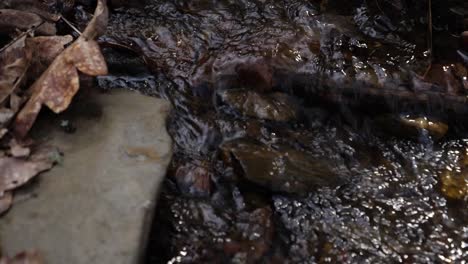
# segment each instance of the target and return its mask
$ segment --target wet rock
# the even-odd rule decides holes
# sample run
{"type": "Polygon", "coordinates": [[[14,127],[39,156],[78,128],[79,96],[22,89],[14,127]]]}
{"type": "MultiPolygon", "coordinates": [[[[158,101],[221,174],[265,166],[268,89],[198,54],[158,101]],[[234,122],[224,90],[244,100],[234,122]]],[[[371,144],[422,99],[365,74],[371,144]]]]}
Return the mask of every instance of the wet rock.
{"type": "Polygon", "coordinates": [[[226,242],[224,245],[224,252],[228,255],[233,255],[233,259],[243,259],[243,263],[255,263],[267,253],[271,246],[274,233],[274,226],[272,218],[272,211],[268,206],[263,208],[259,208],[251,212],[241,212],[238,216],[238,220],[236,224],[236,228],[240,233],[240,239],[233,241],[226,242]]]}
{"type": "Polygon", "coordinates": [[[180,191],[184,194],[189,196],[202,197],[206,197],[210,195],[211,189],[211,178],[212,174],[206,167],[198,166],[194,164],[189,163],[182,166],[178,168],[174,176],[178,187],[180,191]]]}
{"type": "Polygon", "coordinates": [[[430,69],[427,73],[425,79],[426,82],[435,84],[439,86],[445,88],[441,89],[451,95],[465,93],[468,88],[467,81],[465,80],[467,75],[467,68],[463,64],[459,63],[455,63],[450,65],[442,64],[437,64],[433,63],[430,69]]]}
{"type": "Polygon", "coordinates": [[[241,90],[226,90],[219,93],[221,100],[231,108],[245,116],[253,117],[266,120],[287,122],[296,119],[298,115],[298,109],[297,104],[292,97],[282,93],[262,94],[257,93],[257,92],[241,90]]]}
{"type": "MultiPolygon", "coordinates": [[[[372,1],[345,3],[341,1],[320,1],[326,13],[316,14],[320,3],[303,0],[280,2],[262,1],[254,5],[247,1],[230,2],[204,1],[192,3],[148,0],[144,11],[132,8],[122,8],[111,15],[105,43],[123,46],[144,56],[152,71],[166,74],[170,79],[179,78],[193,87],[249,88],[259,91],[267,91],[280,87],[286,91],[305,90],[307,100],[318,99],[322,102],[327,101],[345,104],[372,104],[383,110],[399,111],[407,105],[425,107],[429,104],[440,104],[441,111],[449,110],[458,112],[466,109],[464,94],[446,97],[429,89],[416,93],[406,88],[414,89],[414,73],[422,74],[426,69],[427,54],[421,50],[426,48],[426,42],[413,36],[426,34],[427,3],[414,1],[409,5],[404,1],[372,1]],[[306,76],[305,81],[295,80],[300,74],[306,76]],[[283,79],[281,72],[289,77],[283,79]]],[[[444,10],[451,8],[449,4],[444,10]]]]}
{"type": "Polygon", "coordinates": [[[445,136],[448,130],[448,125],[442,122],[430,119],[426,117],[418,117],[414,118],[408,115],[404,116],[398,116],[386,115],[377,118],[376,120],[378,125],[385,130],[391,134],[399,136],[408,138],[419,139],[422,133],[426,132],[435,139],[439,139],[445,136]]]}
{"type": "MultiPolygon", "coordinates": [[[[411,76],[406,71],[424,72],[427,60],[425,37],[405,43],[400,33],[410,32],[414,36],[426,34],[427,25],[421,30],[412,30],[425,23],[424,18],[403,15],[411,1],[310,1],[305,0],[291,1],[152,1],[143,11],[121,9],[112,14],[108,37],[136,42],[131,48],[144,55],[152,69],[167,74],[170,79],[178,78],[187,84],[183,93],[169,95],[179,114],[170,126],[180,155],[193,159],[210,157],[220,142],[217,133],[223,141],[246,137],[281,146],[271,147],[257,143],[261,153],[256,155],[254,147],[247,150],[234,144],[229,148],[223,148],[226,159],[216,168],[224,169],[226,164],[242,165],[226,168],[222,180],[212,178],[216,187],[210,199],[191,199],[179,194],[172,181],[168,181],[169,190],[161,196],[171,201],[166,209],[171,217],[158,217],[169,223],[159,227],[164,233],[153,236],[156,241],[166,240],[159,250],[153,250],[156,260],[167,254],[167,262],[208,263],[247,263],[262,254],[261,246],[250,241],[248,234],[261,233],[254,227],[266,222],[244,220],[254,216],[250,209],[266,206],[253,206],[249,191],[265,193],[267,204],[274,202],[274,220],[281,228],[275,230],[274,246],[267,250],[267,256],[276,255],[278,251],[288,253],[286,259],[294,263],[325,262],[357,263],[366,262],[439,262],[438,255],[457,262],[465,257],[461,232],[466,225],[441,225],[441,221],[464,218],[448,214],[449,208],[438,188],[433,161],[427,164],[427,158],[438,157],[440,152],[433,152],[412,141],[375,138],[352,124],[349,128],[357,137],[349,138],[328,114],[319,119],[324,121],[304,128],[304,133],[278,133],[279,126],[296,132],[302,129],[294,124],[265,122],[257,118],[233,118],[221,111],[215,114],[211,108],[207,115],[193,106],[196,97],[211,104],[211,95],[218,88],[242,88],[258,92],[268,90],[272,74],[274,91],[306,91],[299,98],[321,103],[327,100],[343,105],[348,103],[353,106],[359,103],[378,107],[365,109],[405,111],[408,104],[412,110],[415,102],[425,107],[434,102],[443,101],[450,105],[444,98],[413,86],[411,76]],[[289,147],[304,150],[314,160],[324,156],[326,161],[337,158],[354,162],[352,182],[339,188],[322,188],[294,201],[295,196],[274,193],[272,201],[272,192],[248,181],[231,181],[240,169],[268,178],[260,183],[270,188],[271,176],[264,172],[273,166],[271,161],[289,147]],[[317,15],[312,7],[320,2],[330,4],[331,16],[317,15]],[[358,22],[353,20],[357,2],[366,7],[358,22]],[[400,28],[400,16],[404,16],[409,25],[400,28]],[[317,128],[330,123],[334,125],[316,133],[317,128]],[[358,156],[370,157],[370,163],[354,158],[358,156]],[[247,245],[253,245],[258,253],[251,253],[247,245]],[[358,29],[368,35],[359,34],[358,29]],[[248,156],[242,160],[240,154],[248,156]],[[384,13],[376,5],[383,7],[384,13]]],[[[314,163],[305,158],[307,164],[299,174],[306,175],[314,163]]],[[[225,110],[246,114],[224,101],[225,110]]],[[[186,160],[182,158],[173,162],[175,168],[185,165],[186,160]]],[[[414,5],[424,16],[426,2],[414,5]]],[[[273,263],[264,258],[255,262],[273,263]]],[[[279,168],[290,169],[290,164],[279,168]]]]}
{"type": "Polygon", "coordinates": [[[463,49],[467,51],[468,51],[468,31],[464,31],[463,33],[462,31],[461,38],[461,45],[462,49],[463,49]]]}
{"type": "Polygon", "coordinates": [[[273,80],[273,76],[271,65],[265,64],[267,63],[256,63],[251,65],[247,64],[242,64],[237,66],[236,70],[238,78],[244,82],[245,87],[251,87],[258,90],[263,92],[271,90],[273,80]]]}
{"type": "Polygon", "coordinates": [[[151,252],[156,252],[157,256],[150,263],[225,263],[221,260],[226,257],[223,251],[223,246],[226,241],[234,239],[229,234],[231,227],[232,218],[229,208],[223,208],[217,207],[203,199],[195,199],[178,195],[170,197],[162,195],[159,205],[167,205],[156,211],[156,219],[158,223],[167,222],[168,227],[159,228],[149,237],[158,243],[157,248],[153,248],[151,252]]]}
{"type": "Polygon", "coordinates": [[[286,146],[281,146],[277,149],[251,141],[241,140],[233,140],[221,146],[225,153],[228,152],[238,161],[245,177],[249,180],[266,188],[276,192],[303,193],[310,191],[322,186],[333,186],[342,182],[341,176],[345,171],[338,163],[323,157],[314,157],[308,153],[299,151],[286,146]]]}
{"type": "Polygon", "coordinates": [[[447,133],[448,129],[448,125],[442,122],[429,120],[429,119],[425,117],[413,118],[407,116],[400,118],[400,119],[402,123],[403,124],[409,127],[426,130],[428,131],[430,135],[434,136],[436,138],[441,138],[447,133]]]}
{"type": "Polygon", "coordinates": [[[228,54],[227,57],[231,59],[223,59],[215,61],[213,65],[214,72],[213,73],[216,86],[230,89],[239,88],[239,87],[260,92],[270,92],[274,84],[272,62],[267,59],[259,57],[252,57],[240,58],[232,54],[228,54]]]}
{"type": "Polygon", "coordinates": [[[262,131],[263,127],[261,121],[261,120],[252,119],[246,120],[232,120],[220,119],[216,121],[222,135],[225,140],[232,140],[232,139],[245,137],[254,138],[258,139],[262,135],[262,131]]]}
{"type": "Polygon", "coordinates": [[[441,181],[441,188],[442,192],[447,198],[459,200],[463,200],[468,198],[468,168],[464,168],[462,172],[456,173],[455,171],[447,170],[443,172],[440,179],[441,181]]]}
{"type": "Polygon", "coordinates": [[[456,200],[468,200],[468,149],[465,149],[464,153],[463,153],[458,157],[454,157],[455,159],[459,158],[454,166],[449,166],[441,173],[440,178],[441,186],[441,190],[445,197],[456,200]]]}

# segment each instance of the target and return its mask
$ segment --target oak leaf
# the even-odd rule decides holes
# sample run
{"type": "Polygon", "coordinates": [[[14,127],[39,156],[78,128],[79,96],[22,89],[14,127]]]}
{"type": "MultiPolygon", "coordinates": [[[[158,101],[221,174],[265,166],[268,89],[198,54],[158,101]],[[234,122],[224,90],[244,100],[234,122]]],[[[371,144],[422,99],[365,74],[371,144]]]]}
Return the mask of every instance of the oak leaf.
{"type": "Polygon", "coordinates": [[[42,148],[34,153],[28,160],[10,157],[4,157],[0,158],[0,195],[3,195],[7,191],[9,191],[23,185],[42,172],[50,169],[56,161],[55,157],[56,149],[42,148]]]}
{"type": "Polygon", "coordinates": [[[39,15],[30,12],[12,9],[0,9],[0,32],[5,33],[12,34],[18,31],[26,31],[32,28],[38,27],[35,31],[39,34],[44,35],[55,35],[57,30],[54,23],[49,22],[43,19],[39,15]]]}
{"type": "MultiPolygon", "coordinates": [[[[0,8],[5,8],[18,10],[25,11],[32,13],[34,13],[47,20],[56,22],[60,19],[59,15],[49,12],[52,10],[46,2],[50,2],[50,0],[44,0],[40,1],[36,0],[2,0],[2,3],[0,3],[0,8]]],[[[63,0],[68,2],[71,0],[63,0]]]]}
{"type": "Polygon", "coordinates": [[[25,42],[26,36],[23,36],[14,42],[0,53],[0,104],[8,97],[21,82],[25,75],[29,66],[31,58],[31,54],[25,47],[25,42]]]}
{"type": "Polygon", "coordinates": [[[31,61],[31,65],[28,71],[28,79],[37,79],[47,68],[53,61],[65,48],[65,46],[73,41],[73,37],[70,35],[63,36],[43,36],[28,38],[26,40],[26,47],[33,55],[31,61]]]}
{"type": "Polygon", "coordinates": [[[49,67],[34,84],[30,87],[31,97],[16,118],[14,126],[14,132],[19,137],[24,137],[28,132],[34,123],[41,109],[43,104],[47,105],[50,109],[56,113],[60,113],[68,107],[79,88],[79,78],[78,71],[82,72],[88,75],[95,76],[107,74],[107,66],[98,44],[94,39],[98,36],[103,33],[107,25],[108,13],[105,0],[99,0],[94,16],[81,36],[61,53],[55,59],[49,67]]]}

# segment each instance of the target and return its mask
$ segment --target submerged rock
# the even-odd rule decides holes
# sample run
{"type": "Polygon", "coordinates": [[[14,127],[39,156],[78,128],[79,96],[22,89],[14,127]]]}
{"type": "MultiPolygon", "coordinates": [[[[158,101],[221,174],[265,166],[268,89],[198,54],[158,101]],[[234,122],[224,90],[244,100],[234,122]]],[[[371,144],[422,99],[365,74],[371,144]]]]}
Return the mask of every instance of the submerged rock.
{"type": "Polygon", "coordinates": [[[219,93],[221,100],[231,108],[245,116],[253,117],[266,120],[287,122],[296,119],[298,114],[298,108],[292,97],[281,93],[261,94],[252,91],[238,90],[226,90],[219,93]]]}
{"type": "Polygon", "coordinates": [[[239,163],[244,175],[248,180],[267,188],[275,192],[300,193],[304,193],[315,189],[322,186],[331,186],[339,184],[344,171],[338,162],[322,157],[314,157],[308,153],[296,150],[286,146],[281,146],[277,149],[264,145],[246,140],[235,140],[224,144],[222,147],[225,153],[230,153],[239,163]]]}
{"type": "Polygon", "coordinates": [[[211,173],[208,169],[204,167],[191,164],[185,164],[177,169],[175,176],[176,181],[178,187],[183,194],[192,196],[201,197],[205,197],[210,195],[211,189],[211,173]]]}
{"type": "Polygon", "coordinates": [[[449,166],[441,173],[440,178],[441,186],[441,190],[445,197],[456,200],[468,200],[468,148],[462,155],[458,157],[458,163],[454,166],[449,166]]]}
{"type": "Polygon", "coordinates": [[[400,117],[400,120],[403,125],[420,130],[426,130],[432,136],[438,139],[441,138],[447,133],[448,129],[448,125],[442,122],[429,120],[429,119],[425,117],[413,118],[406,116],[404,117],[400,117]]]}
{"type": "Polygon", "coordinates": [[[437,139],[444,137],[448,130],[448,125],[442,122],[430,119],[426,117],[419,117],[415,118],[408,116],[398,116],[387,115],[376,118],[376,120],[379,126],[383,128],[386,131],[390,133],[398,136],[411,138],[418,139],[423,131],[427,131],[428,134],[434,138],[437,139]]]}
{"type": "Polygon", "coordinates": [[[462,31],[461,38],[461,44],[462,42],[461,46],[463,49],[468,50],[468,31],[464,31],[463,33],[462,31]]]}
{"type": "Polygon", "coordinates": [[[458,200],[462,200],[468,198],[468,168],[465,168],[463,171],[458,173],[452,170],[445,170],[442,174],[440,179],[441,181],[441,189],[443,194],[448,198],[458,200]]]}
{"type": "Polygon", "coordinates": [[[269,207],[257,208],[252,212],[242,212],[238,214],[237,219],[236,228],[239,232],[237,235],[238,239],[231,240],[225,243],[223,247],[224,249],[224,253],[229,256],[232,255],[234,260],[235,259],[241,260],[241,263],[257,263],[268,251],[271,247],[275,229],[272,217],[272,212],[269,207]]]}

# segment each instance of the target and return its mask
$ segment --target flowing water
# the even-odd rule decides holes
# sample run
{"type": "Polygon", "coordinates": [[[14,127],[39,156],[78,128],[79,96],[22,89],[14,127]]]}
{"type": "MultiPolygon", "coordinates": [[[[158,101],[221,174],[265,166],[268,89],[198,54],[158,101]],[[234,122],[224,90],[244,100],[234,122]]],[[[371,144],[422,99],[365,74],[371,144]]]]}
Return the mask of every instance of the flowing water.
{"type": "MultiPolygon", "coordinates": [[[[356,1],[310,0],[199,0],[195,1],[151,0],[143,4],[114,10],[107,35],[103,39],[112,75],[98,79],[100,86],[108,89],[124,87],[168,99],[174,107],[167,128],[174,141],[175,153],[159,200],[146,263],[466,263],[468,256],[468,135],[466,127],[467,51],[459,34],[467,28],[467,10],[461,1],[432,1],[431,13],[427,1],[395,0],[356,1]]],[[[76,23],[86,20],[86,12],[79,8],[75,15],[76,23]]]]}

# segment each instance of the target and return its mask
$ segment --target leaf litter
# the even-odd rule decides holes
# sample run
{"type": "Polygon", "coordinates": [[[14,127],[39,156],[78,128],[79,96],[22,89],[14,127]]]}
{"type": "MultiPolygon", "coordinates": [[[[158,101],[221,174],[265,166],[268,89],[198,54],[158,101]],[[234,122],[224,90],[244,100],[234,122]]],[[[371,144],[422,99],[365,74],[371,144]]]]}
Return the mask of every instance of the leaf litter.
{"type": "MultiPolygon", "coordinates": [[[[98,0],[94,15],[81,35],[74,41],[71,35],[56,35],[56,25],[60,20],[61,14],[52,12],[47,5],[28,0],[12,1],[7,0],[0,3],[0,34],[8,36],[11,40],[7,43],[0,44],[0,215],[5,214],[11,207],[14,202],[14,191],[25,184],[44,171],[51,169],[58,161],[61,155],[57,148],[36,143],[28,137],[28,133],[32,127],[43,105],[48,106],[54,113],[59,113],[67,109],[80,87],[80,73],[90,76],[107,75],[107,66],[98,44],[95,39],[104,33],[107,26],[108,14],[106,0],[98,0]]],[[[43,263],[41,255],[35,251],[25,251],[11,258],[0,255],[0,264],[25,263],[43,263]]]]}

